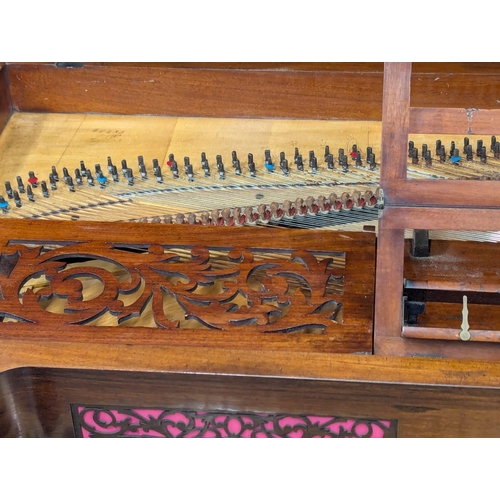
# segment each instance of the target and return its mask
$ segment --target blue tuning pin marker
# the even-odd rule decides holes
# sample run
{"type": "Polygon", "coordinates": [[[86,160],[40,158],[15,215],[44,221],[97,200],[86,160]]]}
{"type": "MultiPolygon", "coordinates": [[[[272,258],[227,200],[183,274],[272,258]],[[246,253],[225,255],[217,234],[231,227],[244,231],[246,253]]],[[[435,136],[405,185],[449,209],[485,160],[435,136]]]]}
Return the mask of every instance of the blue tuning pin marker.
{"type": "Polygon", "coordinates": [[[0,196],[0,211],[1,209],[3,213],[6,213],[9,207],[9,205],[7,201],[5,200],[3,196],[0,196]]]}

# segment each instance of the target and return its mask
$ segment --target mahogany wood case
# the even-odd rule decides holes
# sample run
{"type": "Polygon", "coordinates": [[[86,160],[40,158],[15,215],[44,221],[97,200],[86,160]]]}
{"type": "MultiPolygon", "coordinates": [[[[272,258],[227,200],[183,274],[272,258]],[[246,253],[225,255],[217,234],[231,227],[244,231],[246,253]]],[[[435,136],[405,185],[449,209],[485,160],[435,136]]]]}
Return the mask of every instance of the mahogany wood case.
{"type": "MultiPolygon", "coordinates": [[[[4,63],[0,65],[0,132],[5,132],[11,118],[18,113],[73,113],[215,118],[382,122],[381,183],[384,204],[378,223],[378,233],[270,228],[239,228],[135,223],[0,219],[0,437],[315,437],[500,437],[500,334],[474,314],[494,309],[470,304],[470,341],[459,340],[460,325],[423,316],[418,329],[404,324],[403,280],[431,282],[436,276],[458,293],[457,272],[437,271],[430,261],[414,261],[405,229],[499,231],[497,181],[408,179],[406,170],[408,134],[494,134],[500,130],[500,63],[172,63],[88,63],[70,68],[50,63],[4,63]],[[100,282],[99,294],[82,301],[86,279],[100,282]]],[[[483,278],[465,280],[477,293],[480,287],[496,287],[495,247],[487,244],[437,242],[432,250],[481,271],[483,278]]],[[[450,318],[462,313],[451,304],[446,311],[450,318]]]]}

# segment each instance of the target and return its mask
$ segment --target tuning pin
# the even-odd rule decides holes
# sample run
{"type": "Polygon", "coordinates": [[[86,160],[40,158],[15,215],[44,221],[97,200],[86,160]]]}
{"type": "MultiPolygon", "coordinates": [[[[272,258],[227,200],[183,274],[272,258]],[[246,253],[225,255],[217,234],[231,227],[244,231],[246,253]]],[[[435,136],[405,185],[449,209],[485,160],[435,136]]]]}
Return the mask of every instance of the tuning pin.
{"type": "Polygon", "coordinates": [[[494,152],[495,144],[497,143],[496,138],[495,136],[492,136],[491,139],[490,152],[494,152]]]}
{"type": "Polygon", "coordinates": [[[3,196],[0,195],[0,211],[1,209],[3,213],[6,213],[9,207],[9,203],[5,200],[3,196]]]}
{"type": "Polygon", "coordinates": [[[127,168],[126,176],[129,186],[132,186],[134,183],[134,177],[132,168],[127,168]]]}
{"type": "Polygon", "coordinates": [[[372,153],[373,155],[373,151],[372,147],[367,147],[366,151],[366,155],[367,159],[372,153]]]}
{"type": "Polygon", "coordinates": [[[67,168],[63,168],[63,178],[66,183],[67,183],[67,180],[69,176],[69,173],[67,168]]]}
{"type": "Polygon", "coordinates": [[[473,153],[473,149],[472,145],[468,144],[466,148],[466,157],[467,161],[473,161],[473,157],[474,157],[473,153]]]}
{"type": "Polygon", "coordinates": [[[484,146],[482,146],[481,151],[480,159],[482,163],[486,163],[487,162],[486,147],[484,146]]]}
{"type": "Polygon", "coordinates": [[[219,175],[220,179],[223,180],[225,179],[225,174],[224,165],[222,161],[222,157],[221,155],[217,155],[216,158],[217,168],[219,175]]]}
{"type": "Polygon", "coordinates": [[[24,193],[25,191],[25,189],[22,178],[21,176],[17,176],[16,178],[18,189],[20,193],[24,193]]]}
{"type": "Polygon", "coordinates": [[[314,151],[309,151],[309,167],[311,168],[312,172],[313,173],[317,173],[318,170],[317,159],[314,154],[314,151]]]}
{"type": "Polygon", "coordinates": [[[83,179],[81,175],[80,169],[76,168],[75,171],[74,170],[76,184],[80,186],[83,185],[83,179]]]}
{"type": "Polygon", "coordinates": [[[250,153],[248,155],[248,168],[251,176],[254,177],[256,176],[256,169],[255,164],[253,160],[253,155],[254,154],[250,153]]]}
{"type": "Polygon", "coordinates": [[[49,193],[46,182],[44,181],[42,181],[41,184],[42,195],[46,198],[50,197],[49,196],[49,193]]]}
{"type": "Polygon", "coordinates": [[[94,181],[91,170],[88,169],[87,172],[87,182],[89,186],[94,186],[94,181]]]}
{"type": "Polygon", "coordinates": [[[333,155],[329,153],[326,157],[325,160],[326,161],[328,170],[334,170],[334,162],[333,155]]]}
{"type": "Polygon", "coordinates": [[[236,151],[232,151],[232,165],[234,169],[236,164],[236,163],[238,160],[236,151]]]}
{"type": "Polygon", "coordinates": [[[356,158],[358,152],[356,143],[352,147],[350,155],[352,159],[356,158]]]}
{"type": "Polygon", "coordinates": [[[153,173],[158,183],[162,183],[163,181],[163,176],[161,168],[159,165],[158,159],[153,159],[153,173]]]}
{"type": "Polygon", "coordinates": [[[54,177],[54,179],[57,183],[59,180],[59,176],[57,170],[55,166],[52,166],[51,168],[51,172],[54,177]]]}
{"type": "Polygon", "coordinates": [[[299,171],[303,171],[304,169],[304,165],[302,155],[299,154],[295,162],[299,171]]]}
{"type": "Polygon", "coordinates": [[[104,175],[102,171],[101,170],[97,172],[96,173],[96,179],[99,183],[101,188],[105,188],[107,183],[107,177],[105,176],[104,175]]]}
{"type": "Polygon", "coordinates": [[[239,159],[237,159],[233,162],[233,166],[235,170],[235,174],[237,175],[241,175],[242,173],[241,167],[239,159]]]}
{"type": "Polygon", "coordinates": [[[450,161],[451,159],[452,163],[457,164],[460,162],[461,158],[459,151],[456,147],[453,151],[452,155],[450,157],[450,161]]]}
{"type": "Polygon", "coordinates": [[[147,172],[146,167],[143,162],[142,164],[139,164],[138,169],[139,167],[139,171],[142,180],[147,180],[147,172]]]}
{"type": "Polygon", "coordinates": [[[418,148],[413,148],[411,157],[412,159],[412,164],[418,164],[419,162],[418,152],[418,148]]]}
{"type": "Polygon", "coordinates": [[[476,154],[477,156],[481,156],[482,155],[483,141],[481,140],[477,140],[477,145],[476,154]]]}
{"type": "Polygon", "coordinates": [[[468,147],[470,142],[468,137],[465,137],[464,140],[463,153],[466,154],[467,150],[468,147]]]}
{"type": "Polygon", "coordinates": [[[13,196],[15,203],[16,207],[20,208],[21,206],[22,208],[22,203],[18,192],[15,189],[13,192],[13,196]]]}
{"type": "Polygon", "coordinates": [[[208,160],[207,160],[205,152],[202,152],[201,155],[201,166],[205,173],[205,177],[210,177],[210,168],[208,160]]]}
{"type": "Polygon", "coordinates": [[[289,170],[288,161],[285,157],[281,163],[280,161],[280,167],[284,175],[288,176],[289,174],[289,170]]]}
{"type": "Polygon", "coordinates": [[[425,157],[428,150],[428,145],[426,144],[422,144],[421,156],[424,157],[425,157]]]}
{"type": "Polygon", "coordinates": [[[112,162],[111,157],[108,156],[107,159],[107,169],[110,175],[112,172],[112,170],[114,166],[112,162]]]}
{"type": "Polygon", "coordinates": [[[31,185],[27,185],[26,192],[26,193],[28,197],[29,201],[34,202],[35,200],[31,185]]]}
{"type": "Polygon", "coordinates": [[[424,159],[425,159],[425,163],[428,167],[432,166],[432,161],[431,154],[430,150],[427,150],[424,159]]]}
{"type": "Polygon", "coordinates": [[[33,171],[29,171],[28,176],[29,176],[28,181],[32,187],[36,188],[38,185],[38,179],[35,175],[33,171]]]}
{"type": "Polygon", "coordinates": [[[437,157],[440,153],[441,148],[442,146],[442,142],[441,140],[437,140],[436,142],[436,146],[435,153],[437,157]]]}
{"type": "Polygon", "coordinates": [[[122,161],[121,159],[121,166],[123,178],[127,176],[127,172],[128,168],[127,162],[124,158],[122,161]]]}
{"type": "Polygon", "coordinates": [[[139,155],[137,160],[138,162],[138,167],[143,166],[141,165],[145,165],[144,160],[142,155],[139,155]]]}
{"type": "Polygon", "coordinates": [[[14,197],[13,192],[10,181],[5,181],[5,185],[6,193],[9,199],[11,199],[14,197]]]}
{"type": "Polygon", "coordinates": [[[344,150],[343,148],[339,148],[338,153],[338,155],[339,159],[344,156],[344,150]]]}
{"type": "Polygon", "coordinates": [[[174,154],[169,154],[169,159],[167,163],[173,175],[174,180],[179,178],[178,163],[175,161],[174,154]]]}
{"type": "Polygon", "coordinates": [[[87,175],[87,169],[84,163],[84,161],[80,161],[80,170],[82,177],[86,177],[87,175]]]}
{"type": "Polygon", "coordinates": [[[495,159],[499,159],[500,157],[500,142],[495,142],[494,149],[494,157],[495,159]]]}
{"type": "Polygon", "coordinates": [[[66,181],[68,188],[70,192],[75,192],[75,189],[72,177],[70,176],[69,175],[66,181]]]}
{"type": "Polygon", "coordinates": [[[184,166],[185,172],[188,177],[188,181],[191,182],[195,181],[194,180],[194,174],[193,167],[190,163],[189,157],[184,157],[184,166]]]}
{"type": "Polygon", "coordinates": [[[285,157],[285,153],[284,152],[280,152],[280,167],[282,171],[285,175],[288,175],[289,173],[288,161],[285,157]]]}
{"type": "Polygon", "coordinates": [[[324,154],[324,159],[326,163],[327,159],[327,158],[330,154],[329,146],[327,145],[326,144],[324,154]]]}
{"type": "Polygon", "coordinates": [[[376,167],[376,162],[375,155],[376,154],[372,153],[368,156],[367,161],[367,162],[370,168],[370,170],[374,170],[376,167]]]}
{"type": "Polygon", "coordinates": [[[117,167],[113,165],[112,167],[111,174],[114,182],[119,182],[119,176],[118,172],[117,167]]]}
{"type": "Polygon", "coordinates": [[[270,150],[265,150],[265,168],[270,172],[274,171],[275,167],[275,165],[274,165],[271,157],[270,150]]]}
{"type": "Polygon", "coordinates": [[[446,160],[446,151],[444,146],[441,146],[441,148],[439,154],[439,159],[441,163],[444,163],[446,160]]]}
{"type": "Polygon", "coordinates": [[[49,175],[49,180],[50,186],[52,190],[57,190],[57,185],[52,173],[50,174],[49,175]]]}
{"type": "Polygon", "coordinates": [[[452,140],[450,147],[450,158],[453,155],[454,151],[456,148],[455,142],[453,141],[452,140]]]}
{"type": "Polygon", "coordinates": [[[101,164],[95,164],[95,172],[96,176],[103,175],[102,169],[100,165],[101,164]]]}
{"type": "Polygon", "coordinates": [[[296,146],[295,148],[294,155],[294,163],[297,164],[297,160],[299,156],[300,155],[299,150],[296,146]]]}
{"type": "Polygon", "coordinates": [[[347,173],[348,171],[348,159],[347,155],[343,154],[341,158],[339,158],[339,163],[341,164],[343,173],[347,173]]]}
{"type": "Polygon", "coordinates": [[[359,167],[363,165],[362,164],[361,154],[358,150],[356,154],[355,165],[359,167]]]}
{"type": "Polygon", "coordinates": [[[412,158],[412,152],[414,148],[414,143],[413,141],[409,141],[408,144],[408,157],[411,158],[412,158]]]}

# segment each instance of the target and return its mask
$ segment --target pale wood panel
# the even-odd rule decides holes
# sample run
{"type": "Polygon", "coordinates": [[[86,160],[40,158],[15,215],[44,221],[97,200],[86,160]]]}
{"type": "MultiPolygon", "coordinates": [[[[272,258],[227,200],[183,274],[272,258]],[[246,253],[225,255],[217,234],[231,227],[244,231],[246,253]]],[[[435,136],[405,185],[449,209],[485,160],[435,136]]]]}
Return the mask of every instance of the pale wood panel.
{"type": "Polygon", "coordinates": [[[0,136],[0,176],[3,189],[3,183],[8,180],[15,184],[16,175],[21,175],[24,180],[31,169],[37,175],[48,174],[52,165],[56,165],[62,157],[85,118],[83,114],[33,114],[15,113],[0,136]]]}

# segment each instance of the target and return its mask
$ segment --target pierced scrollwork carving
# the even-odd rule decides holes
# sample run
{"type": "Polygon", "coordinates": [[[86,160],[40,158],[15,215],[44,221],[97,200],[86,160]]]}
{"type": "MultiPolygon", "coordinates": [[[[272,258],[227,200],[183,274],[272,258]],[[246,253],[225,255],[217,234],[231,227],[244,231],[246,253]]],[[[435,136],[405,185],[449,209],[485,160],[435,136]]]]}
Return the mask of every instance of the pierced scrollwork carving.
{"type": "Polygon", "coordinates": [[[199,327],[223,331],[236,326],[251,325],[259,331],[268,333],[321,332],[342,323],[344,257],[334,253],[300,250],[278,251],[243,248],[224,249],[199,246],[176,248],[155,244],[135,247],[97,242],[77,242],[48,248],[41,245],[10,244],[0,248],[0,316],[13,321],[60,326],[74,324],[94,324],[103,316],[114,319],[114,325],[149,326],[171,329],[182,327],[199,327]],[[151,319],[150,323],[140,322],[146,311],[151,319]]]}
{"type": "Polygon", "coordinates": [[[210,437],[227,438],[373,438],[396,437],[397,421],[328,416],[221,412],[208,412],[188,410],[162,409],[143,409],[104,407],[87,407],[80,405],[72,405],[73,422],[76,436],[85,438],[106,437],[156,437],[179,438],[206,438],[210,437]]]}

